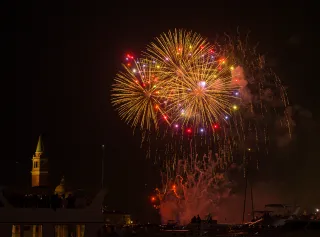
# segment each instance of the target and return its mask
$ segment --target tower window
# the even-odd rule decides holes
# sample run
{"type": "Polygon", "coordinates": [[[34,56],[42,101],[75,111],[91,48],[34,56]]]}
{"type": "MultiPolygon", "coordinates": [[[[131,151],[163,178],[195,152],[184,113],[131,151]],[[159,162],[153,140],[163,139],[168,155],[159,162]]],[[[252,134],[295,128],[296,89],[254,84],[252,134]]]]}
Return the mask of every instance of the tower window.
{"type": "Polygon", "coordinates": [[[38,162],[34,162],[34,168],[38,168],[38,162]]]}

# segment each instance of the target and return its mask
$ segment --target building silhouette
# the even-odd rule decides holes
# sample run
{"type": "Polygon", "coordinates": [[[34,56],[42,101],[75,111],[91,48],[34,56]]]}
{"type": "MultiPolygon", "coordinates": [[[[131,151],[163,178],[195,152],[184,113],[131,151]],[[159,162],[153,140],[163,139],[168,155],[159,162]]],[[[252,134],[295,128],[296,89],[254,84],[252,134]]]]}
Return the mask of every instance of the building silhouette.
{"type": "MultiPolygon", "coordinates": [[[[43,141],[42,136],[39,136],[35,152],[32,158],[31,167],[31,188],[26,191],[16,189],[14,192],[3,192],[5,197],[9,202],[9,204],[16,208],[41,209],[46,208],[64,210],[64,208],[70,208],[79,210],[87,208],[92,202],[92,200],[88,199],[84,191],[74,190],[67,184],[64,175],[62,178],[59,185],[54,188],[49,184],[49,160],[44,151],[43,141]]],[[[23,236],[28,237],[43,237],[43,224],[27,223],[25,224],[16,224],[12,225],[12,237],[19,237],[23,232],[23,236]]],[[[129,214],[113,210],[113,211],[102,209],[102,213],[99,211],[103,216],[106,224],[120,225],[133,223],[129,214]]],[[[75,224],[73,229],[69,226],[65,224],[54,224],[54,236],[59,237],[68,237],[71,232],[76,233],[75,237],[83,237],[85,232],[85,223],[75,224]]]]}

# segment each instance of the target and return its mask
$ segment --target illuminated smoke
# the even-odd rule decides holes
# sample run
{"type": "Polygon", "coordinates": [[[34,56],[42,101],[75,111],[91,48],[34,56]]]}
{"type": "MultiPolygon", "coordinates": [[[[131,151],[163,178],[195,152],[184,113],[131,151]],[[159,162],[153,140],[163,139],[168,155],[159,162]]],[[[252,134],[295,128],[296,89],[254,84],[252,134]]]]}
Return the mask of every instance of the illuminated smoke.
{"type": "Polygon", "coordinates": [[[160,201],[159,210],[163,224],[171,220],[175,221],[183,225],[189,224],[193,216],[199,215],[201,219],[205,219],[209,213],[216,220],[220,223],[242,223],[243,210],[244,212],[244,221],[249,221],[253,218],[252,214],[252,202],[250,192],[252,181],[253,183],[252,191],[253,195],[254,210],[263,210],[265,204],[274,203],[292,203],[293,199],[288,196],[284,195],[285,189],[285,184],[278,182],[270,182],[251,180],[249,178],[247,191],[246,206],[244,211],[244,203],[245,180],[242,175],[243,167],[237,165],[233,163],[228,165],[223,163],[222,159],[211,159],[205,156],[202,159],[194,160],[187,163],[183,160],[179,161],[177,167],[174,178],[170,179],[165,174],[163,177],[165,181],[162,191],[158,190],[158,197],[160,201]],[[234,175],[234,179],[230,178],[234,175]]]}
{"type": "Polygon", "coordinates": [[[243,103],[246,104],[251,103],[252,101],[252,96],[250,90],[247,86],[248,85],[248,81],[246,80],[244,71],[242,67],[238,66],[236,68],[232,70],[231,75],[232,73],[232,83],[238,86],[239,86],[239,95],[241,98],[243,103]]]}
{"type": "Polygon", "coordinates": [[[234,164],[230,165],[216,155],[214,158],[210,153],[209,156],[204,155],[203,158],[185,159],[178,161],[174,176],[170,177],[168,173],[163,174],[164,182],[162,193],[159,189],[158,196],[160,200],[160,204],[159,208],[163,223],[172,220],[179,222],[181,224],[188,224],[193,216],[200,215],[201,218],[205,218],[209,213],[214,217],[217,212],[218,204],[230,196],[232,185],[227,176],[227,171],[237,168],[234,164]]]}

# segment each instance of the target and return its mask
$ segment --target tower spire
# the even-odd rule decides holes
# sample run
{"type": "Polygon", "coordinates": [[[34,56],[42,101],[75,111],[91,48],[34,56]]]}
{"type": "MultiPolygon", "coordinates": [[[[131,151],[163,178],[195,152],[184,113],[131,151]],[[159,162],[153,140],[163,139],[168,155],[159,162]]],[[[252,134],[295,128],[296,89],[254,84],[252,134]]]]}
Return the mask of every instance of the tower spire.
{"type": "Polygon", "coordinates": [[[40,135],[38,141],[36,151],[38,153],[43,153],[44,152],[42,140],[42,135],[40,135]]]}
{"type": "Polygon", "coordinates": [[[32,159],[32,167],[31,171],[32,179],[32,187],[39,186],[47,186],[48,184],[48,159],[44,156],[44,152],[42,140],[42,136],[40,134],[38,141],[36,151],[32,159]]]}

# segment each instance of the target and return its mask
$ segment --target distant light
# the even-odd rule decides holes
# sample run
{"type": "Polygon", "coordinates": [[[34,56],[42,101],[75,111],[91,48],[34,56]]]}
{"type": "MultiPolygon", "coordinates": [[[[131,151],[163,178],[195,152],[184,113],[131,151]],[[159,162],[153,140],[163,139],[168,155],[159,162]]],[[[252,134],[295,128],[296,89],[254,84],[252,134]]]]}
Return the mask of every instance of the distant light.
{"type": "Polygon", "coordinates": [[[144,67],[146,67],[145,63],[143,66],[144,67]]]}
{"type": "Polygon", "coordinates": [[[153,63],[156,63],[156,61],[153,61],[153,63]]]}
{"type": "Polygon", "coordinates": [[[319,212],[319,209],[317,207],[316,212],[319,212]]]}
{"type": "Polygon", "coordinates": [[[216,124],[214,124],[214,128],[217,129],[219,126],[216,124]]]}
{"type": "Polygon", "coordinates": [[[226,121],[228,119],[230,118],[227,116],[225,116],[226,121]]]}
{"type": "Polygon", "coordinates": [[[129,54],[127,54],[126,56],[129,60],[129,58],[132,59],[133,59],[133,56],[129,54]]]}
{"type": "Polygon", "coordinates": [[[128,61],[129,59],[127,56],[126,60],[128,61]]]}
{"type": "Polygon", "coordinates": [[[136,73],[136,69],[133,69],[133,73],[136,73]]]}
{"type": "Polygon", "coordinates": [[[166,57],[165,60],[168,61],[169,59],[170,58],[166,57]]]}
{"type": "Polygon", "coordinates": [[[251,148],[248,148],[248,151],[251,151],[251,148]]]}
{"type": "Polygon", "coordinates": [[[187,132],[190,133],[193,131],[189,128],[188,130],[187,128],[187,132]]]}
{"type": "Polygon", "coordinates": [[[163,117],[166,121],[167,120],[167,116],[164,115],[163,117]]]}
{"type": "Polygon", "coordinates": [[[234,110],[237,110],[238,108],[235,104],[233,107],[234,110]]]}
{"type": "Polygon", "coordinates": [[[235,95],[238,96],[239,94],[239,92],[235,92],[235,95]]]}
{"type": "Polygon", "coordinates": [[[199,84],[201,87],[205,87],[206,86],[206,82],[204,81],[200,81],[199,84]]]}
{"type": "Polygon", "coordinates": [[[202,128],[199,130],[202,132],[204,132],[204,129],[202,128]]]}
{"type": "Polygon", "coordinates": [[[177,124],[175,124],[175,127],[178,128],[180,126],[177,124]]]}
{"type": "Polygon", "coordinates": [[[231,65],[230,70],[234,70],[234,67],[232,66],[231,65]]]}

